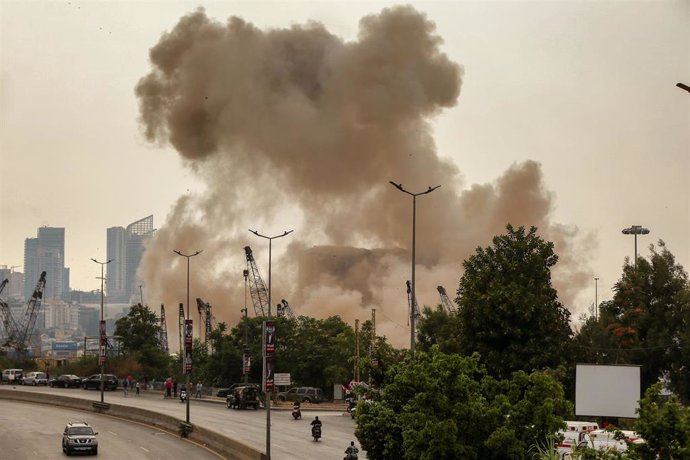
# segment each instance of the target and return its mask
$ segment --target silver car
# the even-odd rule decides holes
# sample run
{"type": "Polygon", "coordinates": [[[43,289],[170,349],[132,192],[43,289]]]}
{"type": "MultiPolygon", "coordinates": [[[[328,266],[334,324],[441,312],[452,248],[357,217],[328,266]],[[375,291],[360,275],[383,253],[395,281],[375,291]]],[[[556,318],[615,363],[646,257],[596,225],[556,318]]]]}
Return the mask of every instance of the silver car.
{"type": "Polygon", "coordinates": [[[47,376],[45,372],[29,372],[23,377],[22,384],[25,385],[30,385],[34,386],[39,385],[47,385],[48,381],[47,380],[47,376]]]}

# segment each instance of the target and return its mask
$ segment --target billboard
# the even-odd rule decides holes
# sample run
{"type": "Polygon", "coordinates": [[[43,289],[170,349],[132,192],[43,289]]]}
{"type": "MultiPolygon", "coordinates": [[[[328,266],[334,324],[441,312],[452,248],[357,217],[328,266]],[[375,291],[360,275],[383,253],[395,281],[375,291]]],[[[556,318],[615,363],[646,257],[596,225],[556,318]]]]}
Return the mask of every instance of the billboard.
{"type": "Polygon", "coordinates": [[[641,367],[636,365],[610,365],[576,364],[575,399],[575,416],[591,416],[637,418],[636,411],[641,394],[641,367]]]}

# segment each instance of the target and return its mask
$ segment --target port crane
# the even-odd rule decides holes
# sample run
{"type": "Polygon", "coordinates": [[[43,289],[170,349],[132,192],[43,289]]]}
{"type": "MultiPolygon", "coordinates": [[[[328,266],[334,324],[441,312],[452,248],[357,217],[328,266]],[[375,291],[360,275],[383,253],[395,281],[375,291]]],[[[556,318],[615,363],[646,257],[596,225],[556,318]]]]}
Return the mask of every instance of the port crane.
{"type": "Polygon", "coordinates": [[[412,311],[414,308],[413,312],[414,311],[415,318],[419,318],[421,316],[417,302],[416,298],[413,299],[412,295],[411,282],[407,279],[406,283],[408,299],[408,306],[409,310],[407,311],[412,311]]]}
{"type": "Polygon", "coordinates": [[[247,269],[249,273],[250,293],[255,312],[255,316],[267,316],[268,302],[268,293],[264,282],[260,274],[252,253],[250,246],[245,246],[244,248],[247,262],[247,269]]]}
{"type": "Polygon", "coordinates": [[[446,291],[444,287],[439,285],[437,288],[438,291],[441,299],[442,304],[444,308],[448,313],[452,313],[456,311],[451,301],[448,296],[446,291]]]}
{"type": "Polygon", "coordinates": [[[42,271],[31,298],[28,302],[23,318],[20,322],[15,321],[6,303],[2,302],[3,320],[8,336],[4,346],[8,347],[12,347],[18,352],[24,352],[28,347],[28,343],[34,330],[36,321],[41,304],[46,283],[46,272],[42,271]]]}

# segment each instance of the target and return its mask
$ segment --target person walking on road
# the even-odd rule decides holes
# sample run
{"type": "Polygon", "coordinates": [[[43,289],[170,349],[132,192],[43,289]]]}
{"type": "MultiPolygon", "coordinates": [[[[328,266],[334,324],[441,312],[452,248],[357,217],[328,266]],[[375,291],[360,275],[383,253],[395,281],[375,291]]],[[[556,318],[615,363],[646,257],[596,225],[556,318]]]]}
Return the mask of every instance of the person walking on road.
{"type": "Polygon", "coordinates": [[[197,381],[199,382],[196,385],[196,389],[195,398],[200,398],[203,396],[201,395],[203,386],[201,381],[197,381]]]}

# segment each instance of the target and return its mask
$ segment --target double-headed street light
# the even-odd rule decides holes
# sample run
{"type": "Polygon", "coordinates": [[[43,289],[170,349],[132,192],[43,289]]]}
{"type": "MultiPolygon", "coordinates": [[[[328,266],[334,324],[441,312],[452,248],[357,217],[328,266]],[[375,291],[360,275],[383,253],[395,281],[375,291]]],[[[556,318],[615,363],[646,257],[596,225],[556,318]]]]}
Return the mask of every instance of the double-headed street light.
{"type": "MultiPolygon", "coordinates": [[[[186,403],[186,423],[189,424],[190,422],[190,404],[189,402],[191,397],[190,378],[190,374],[187,370],[186,356],[184,356],[183,361],[184,371],[186,375],[186,390],[187,394],[186,403]]],[[[177,250],[173,250],[173,252],[187,259],[187,316],[186,314],[188,320],[191,320],[190,312],[189,293],[189,274],[190,258],[200,254],[204,250],[200,250],[193,254],[184,254],[177,250]]]]}
{"type": "MultiPolygon", "coordinates": [[[[271,296],[271,254],[272,240],[285,236],[294,231],[292,230],[286,231],[282,234],[270,237],[258,233],[258,231],[249,229],[250,232],[262,238],[269,240],[269,270],[268,293],[268,321],[271,321],[271,307],[272,303],[271,296]]],[[[266,428],[266,459],[271,460],[270,445],[270,391],[265,391],[265,404],[267,417],[266,428]]],[[[263,376],[262,380],[266,378],[265,358],[264,361],[263,376]]],[[[246,310],[246,303],[245,308],[246,310]]]]}
{"type": "Polygon", "coordinates": [[[635,272],[637,269],[637,235],[645,235],[650,233],[649,229],[645,228],[640,225],[634,225],[630,227],[623,229],[622,233],[627,235],[631,234],[634,235],[634,266],[635,272]]]}
{"type": "Polygon", "coordinates": [[[100,402],[104,403],[104,365],[105,357],[104,342],[107,338],[104,322],[104,266],[113,261],[113,259],[110,259],[105,262],[100,262],[94,258],[90,259],[101,266],[101,296],[100,313],[99,336],[99,349],[100,375],[100,402]]]}
{"type": "Polygon", "coordinates": [[[416,244],[416,198],[418,196],[430,193],[440,187],[440,185],[433,187],[430,186],[426,191],[417,193],[410,192],[404,189],[401,184],[390,181],[388,182],[399,190],[413,197],[412,237],[412,263],[411,286],[411,294],[412,298],[410,310],[410,316],[411,336],[410,345],[411,353],[415,353],[415,342],[416,338],[415,321],[416,317],[415,306],[415,301],[416,297],[415,292],[415,266],[416,262],[415,258],[416,244]]]}

